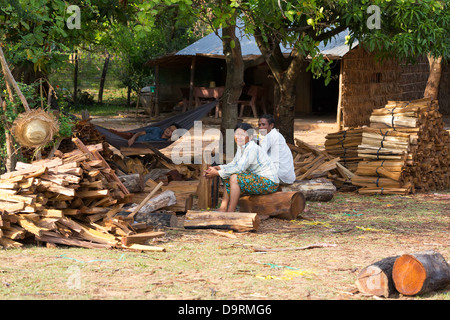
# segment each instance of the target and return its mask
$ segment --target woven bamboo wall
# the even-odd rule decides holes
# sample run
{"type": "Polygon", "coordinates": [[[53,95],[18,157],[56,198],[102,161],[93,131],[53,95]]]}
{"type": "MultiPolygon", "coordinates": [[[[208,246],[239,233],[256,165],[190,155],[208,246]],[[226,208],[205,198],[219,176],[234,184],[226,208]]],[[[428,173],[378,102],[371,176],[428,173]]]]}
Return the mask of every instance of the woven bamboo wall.
{"type": "Polygon", "coordinates": [[[423,98],[423,96],[427,82],[429,74],[429,63],[427,58],[423,57],[414,64],[404,65],[405,64],[400,65],[401,70],[400,81],[400,87],[402,94],[402,100],[407,101],[419,99],[423,98]]]}
{"type": "Polygon", "coordinates": [[[369,118],[373,110],[384,106],[388,100],[402,100],[401,90],[399,86],[401,78],[401,69],[397,63],[390,61],[386,61],[381,64],[376,62],[374,55],[369,53],[360,47],[357,47],[345,55],[342,61],[343,65],[342,90],[342,105],[344,126],[349,127],[355,127],[369,124],[369,118]]]}

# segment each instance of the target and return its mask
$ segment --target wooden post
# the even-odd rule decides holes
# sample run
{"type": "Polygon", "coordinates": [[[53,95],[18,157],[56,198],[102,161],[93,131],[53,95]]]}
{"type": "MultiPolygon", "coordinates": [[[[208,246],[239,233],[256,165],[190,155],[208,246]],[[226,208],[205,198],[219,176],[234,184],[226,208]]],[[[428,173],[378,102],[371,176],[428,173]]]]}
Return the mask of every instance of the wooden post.
{"type": "Polygon", "coordinates": [[[154,110],[155,114],[155,117],[159,116],[159,99],[160,87],[159,70],[159,66],[160,65],[156,64],[155,69],[155,106],[154,110]]]}
{"type": "Polygon", "coordinates": [[[14,88],[22,103],[26,111],[31,111],[29,107],[28,103],[26,99],[22,93],[13,76],[9,68],[4,55],[1,45],[0,46],[0,61],[2,66],[2,70],[4,74],[6,80],[10,86],[14,88]]]}
{"type": "Polygon", "coordinates": [[[203,161],[200,168],[200,177],[199,182],[197,187],[198,205],[198,209],[207,209],[211,208],[212,204],[212,195],[211,190],[213,180],[204,176],[203,173],[209,166],[210,162],[206,156],[202,157],[203,161]]]}
{"type": "Polygon", "coordinates": [[[195,66],[196,61],[196,57],[194,56],[192,59],[190,70],[190,76],[189,95],[189,101],[188,108],[190,111],[193,107],[193,98],[194,84],[195,66]]]}
{"type": "Polygon", "coordinates": [[[338,101],[337,110],[337,130],[339,131],[343,129],[342,121],[341,116],[342,118],[342,98],[343,72],[343,64],[344,62],[342,58],[340,61],[340,66],[339,85],[338,101]]]}

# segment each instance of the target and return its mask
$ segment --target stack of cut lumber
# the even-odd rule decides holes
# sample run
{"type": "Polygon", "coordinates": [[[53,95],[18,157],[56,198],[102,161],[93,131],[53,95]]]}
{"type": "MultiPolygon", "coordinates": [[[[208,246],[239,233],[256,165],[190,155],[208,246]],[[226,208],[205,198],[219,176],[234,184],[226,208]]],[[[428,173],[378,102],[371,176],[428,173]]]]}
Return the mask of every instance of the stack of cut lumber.
{"type": "MultiPolygon", "coordinates": [[[[121,209],[123,205],[129,202],[131,195],[99,153],[103,145],[85,146],[79,139],[74,138],[74,142],[78,149],[66,154],[61,154],[57,157],[34,162],[30,164],[24,163],[18,163],[16,171],[6,173],[0,176],[0,203],[1,207],[0,222],[0,246],[8,248],[22,246],[24,241],[41,241],[50,244],[59,244],[92,248],[100,248],[123,247],[122,240],[137,233],[135,225],[123,218],[115,216],[121,209]]],[[[134,249],[133,245],[125,248],[134,249]]],[[[147,250],[143,247],[137,250],[147,250]]]]}
{"type": "Polygon", "coordinates": [[[339,157],[342,165],[349,170],[354,173],[356,171],[358,163],[361,159],[358,155],[358,146],[362,143],[362,138],[363,128],[349,128],[349,129],[327,134],[325,138],[325,149],[327,153],[335,157],[339,157]]]}
{"type": "Polygon", "coordinates": [[[370,128],[364,128],[362,141],[358,148],[358,156],[364,159],[358,163],[356,174],[352,179],[353,184],[360,187],[359,192],[366,194],[406,194],[417,191],[443,190],[450,187],[450,174],[449,170],[450,156],[450,138],[448,133],[444,128],[442,117],[438,110],[438,101],[429,99],[421,99],[409,102],[399,101],[391,101],[383,108],[374,110],[370,119],[370,128]]]}
{"type": "Polygon", "coordinates": [[[337,185],[341,185],[350,179],[353,175],[350,170],[349,170],[339,163],[340,159],[341,158],[330,155],[327,151],[321,150],[299,139],[295,139],[295,145],[288,144],[293,154],[294,168],[297,181],[314,179],[319,178],[328,178],[334,181],[337,185]]]}

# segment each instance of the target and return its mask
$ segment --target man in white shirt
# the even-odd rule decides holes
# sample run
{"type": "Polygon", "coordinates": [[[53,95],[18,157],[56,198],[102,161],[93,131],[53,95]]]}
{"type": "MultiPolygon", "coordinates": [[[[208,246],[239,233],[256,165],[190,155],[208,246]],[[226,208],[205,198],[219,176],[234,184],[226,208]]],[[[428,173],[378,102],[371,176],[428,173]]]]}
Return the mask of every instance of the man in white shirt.
{"type": "Polygon", "coordinates": [[[296,179],[292,153],[286,142],[285,138],[280,134],[278,130],[274,128],[274,119],[272,115],[265,114],[260,117],[258,122],[260,137],[262,140],[259,144],[265,152],[267,152],[278,171],[278,177],[281,184],[292,184],[296,179]]]}

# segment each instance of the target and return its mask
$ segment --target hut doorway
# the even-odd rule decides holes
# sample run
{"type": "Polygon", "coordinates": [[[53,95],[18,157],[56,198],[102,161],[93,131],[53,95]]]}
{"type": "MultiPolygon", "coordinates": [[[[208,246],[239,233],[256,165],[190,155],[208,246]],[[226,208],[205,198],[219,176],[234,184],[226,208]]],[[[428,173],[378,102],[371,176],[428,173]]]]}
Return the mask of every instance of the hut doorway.
{"type": "Polygon", "coordinates": [[[331,72],[332,80],[326,85],[323,77],[316,79],[312,79],[312,106],[311,110],[313,114],[330,115],[332,114],[335,115],[337,111],[338,100],[339,94],[339,82],[340,66],[341,60],[334,60],[331,67],[331,72]]]}

